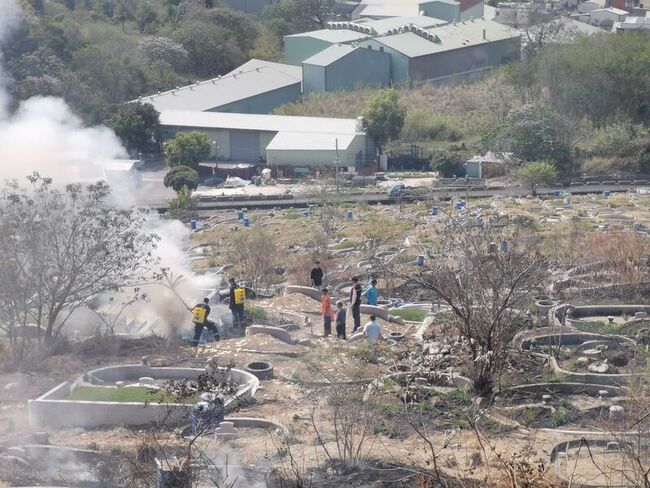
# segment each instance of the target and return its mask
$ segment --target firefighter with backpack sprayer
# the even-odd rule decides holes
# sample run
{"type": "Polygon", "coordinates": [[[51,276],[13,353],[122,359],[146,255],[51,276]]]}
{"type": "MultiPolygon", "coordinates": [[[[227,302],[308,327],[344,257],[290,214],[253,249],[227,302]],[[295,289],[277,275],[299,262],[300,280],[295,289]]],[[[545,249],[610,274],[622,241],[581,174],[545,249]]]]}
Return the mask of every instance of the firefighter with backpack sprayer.
{"type": "Polygon", "coordinates": [[[229,307],[231,311],[233,320],[233,327],[244,329],[246,324],[245,322],[244,309],[246,294],[245,288],[238,286],[234,278],[229,278],[230,290],[230,294],[229,307]]]}
{"type": "Polygon", "coordinates": [[[213,333],[215,342],[220,340],[220,335],[216,324],[208,319],[211,309],[209,305],[209,298],[204,298],[203,303],[198,304],[191,310],[192,316],[192,321],[195,327],[194,336],[192,343],[193,347],[197,347],[199,343],[204,327],[207,327],[209,331],[213,333]]]}

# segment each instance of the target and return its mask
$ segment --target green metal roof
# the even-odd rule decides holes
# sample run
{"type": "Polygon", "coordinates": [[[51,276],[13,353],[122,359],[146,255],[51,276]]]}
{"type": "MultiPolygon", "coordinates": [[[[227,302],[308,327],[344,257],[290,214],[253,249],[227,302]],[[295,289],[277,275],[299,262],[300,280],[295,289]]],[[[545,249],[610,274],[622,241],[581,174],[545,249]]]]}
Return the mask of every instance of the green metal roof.
{"type": "Polygon", "coordinates": [[[335,61],[344,57],[351,53],[356,49],[362,49],[364,48],[359,48],[348,45],[333,45],[305,60],[303,64],[322,66],[327,66],[335,61]]]}
{"type": "Polygon", "coordinates": [[[435,34],[436,39],[432,41],[422,36],[412,32],[408,32],[376,38],[375,41],[391,49],[413,58],[461,48],[476,45],[517,37],[521,35],[517,29],[489,20],[475,20],[462,22],[426,29],[428,33],[435,34]],[[485,29],[485,39],[482,37],[485,29]]]}
{"type": "Polygon", "coordinates": [[[322,29],[319,30],[296,34],[285,36],[285,38],[294,38],[309,37],[333,43],[338,43],[353,42],[353,41],[367,38],[369,34],[346,29],[322,29]]]}

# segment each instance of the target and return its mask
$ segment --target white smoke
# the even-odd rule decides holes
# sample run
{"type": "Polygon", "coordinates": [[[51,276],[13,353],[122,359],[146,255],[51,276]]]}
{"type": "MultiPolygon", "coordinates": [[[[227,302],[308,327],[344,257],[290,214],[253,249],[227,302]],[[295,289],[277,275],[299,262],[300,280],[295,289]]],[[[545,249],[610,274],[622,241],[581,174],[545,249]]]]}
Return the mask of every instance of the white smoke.
{"type": "MultiPolygon", "coordinates": [[[[8,94],[2,68],[2,55],[0,51],[0,181],[7,179],[22,180],[34,171],[54,179],[55,183],[80,182],[95,182],[105,176],[101,167],[93,163],[128,156],[126,151],[113,131],[104,126],[84,127],[80,118],[76,116],[62,99],[50,97],[35,97],[21,103],[14,115],[7,112],[8,94]]],[[[207,290],[213,288],[217,283],[209,278],[193,275],[182,246],[189,239],[190,231],[181,222],[164,220],[154,215],[147,224],[145,231],[156,233],[161,237],[156,253],[160,260],[160,266],[168,269],[173,275],[185,277],[176,290],[190,308],[205,296],[207,290]]],[[[148,324],[158,324],[155,330],[160,333],[178,329],[183,325],[190,326],[189,315],[185,306],[172,291],[162,286],[154,285],[144,290],[150,298],[149,303],[138,303],[127,311],[128,315],[148,324]]],[[[12,27],[20,18],[22,12],[14,0],[0,0],[0,40],[10,34],[12,27]]],[[[120,206],[129,205],[136,201],[133,188],[127,185],[116,185],[112,188],[113,202],[119,202],[120,206]]]]}
{"type": "Polygon", "coordinates": [[[113,131],[105,127],[84,128],[82,122],[70,109],[62,99],[49,97],[34,97],[22,103],[15,114],[0,119],[0,146],[2,150],[2,164],[0,168],[0,179],[23,179],[28,172],[37,171],[46,176],[55,177],[57,182],[69,182],[104,177],[98,166],[94,172],[88,162],[92,160],[102,160],[126,157],[127,153],[113,131]]]}

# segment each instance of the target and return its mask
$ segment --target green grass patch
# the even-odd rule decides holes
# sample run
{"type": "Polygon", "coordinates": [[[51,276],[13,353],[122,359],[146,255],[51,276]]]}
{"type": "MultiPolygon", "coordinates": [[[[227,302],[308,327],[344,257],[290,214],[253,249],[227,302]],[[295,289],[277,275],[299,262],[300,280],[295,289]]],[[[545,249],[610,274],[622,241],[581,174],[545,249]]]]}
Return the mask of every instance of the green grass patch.
{"type": "Polygon", "coordinates": [[[392,309],[388,312],[392,315],[400,317],[404,320],[408,321],[417,322],[422,322],[429,312],[419,309],[392,309]]]}
{"type": "Polygon", "coordinates": [[[602,334],[616,334],[619,328],[620,328],[620,324],[615,323],[611,324],[605,321],[575,321],[572,325],[581,331],[586,332],[602,334]]]}
{"type": "Polygon", "coordinates": [[[78,401],[97,401],[123,403],[132,402],[145,403],[143,402],[158,403],[195,403],[198,399],[199,395],[194,398],[189,398],[182,402],[172,395],[163,391],[154,390],[144,387],[126,387],[122,388],[100,387],[79,387],[72,391],[67,400],[78,401]]]}
{"type": "Polygon", "coordinates": [[[300,219],[301,215],[298,211],[292,210],[288,210],[282,217],[286,220],[295,220],[300,219]]]}
{"type": "Polygon", "coordinates": [[[253,323],[262,323],[266,321],[268,317],[265,309],[261,307],[254,305],[249,302],[245,302],[245,311],[247,316],[250,317],[253,323]]]}

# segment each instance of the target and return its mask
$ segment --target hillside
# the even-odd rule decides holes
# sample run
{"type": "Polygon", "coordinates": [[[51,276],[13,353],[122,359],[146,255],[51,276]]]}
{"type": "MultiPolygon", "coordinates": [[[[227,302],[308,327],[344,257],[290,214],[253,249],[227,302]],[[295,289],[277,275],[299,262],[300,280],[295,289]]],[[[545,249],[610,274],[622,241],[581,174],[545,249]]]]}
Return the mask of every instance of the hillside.
{"type": "Polygon", "coordinates": [[[98,123],[109,119],[116,105],[140,96],[227,72],[252,57],[275,60],[281,55],[278,38],[270,32],[260,19],[207,2],[165,0],[161,2],[142,0],[22,0],[21,7],[25,15],[20,23],[3,43],[4,62],[11,77],[10,89],[14,107],[21,101],[36,95],[62,96],[87,123],[98,123]]]}

